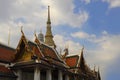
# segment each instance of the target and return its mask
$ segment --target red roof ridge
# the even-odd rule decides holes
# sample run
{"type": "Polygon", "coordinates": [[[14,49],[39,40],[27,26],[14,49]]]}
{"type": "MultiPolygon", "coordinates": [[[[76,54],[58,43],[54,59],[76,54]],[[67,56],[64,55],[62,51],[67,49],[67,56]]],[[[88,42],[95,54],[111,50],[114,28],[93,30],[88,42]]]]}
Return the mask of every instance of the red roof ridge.
{"type": "Polygon", "coordinates": [[[43,58],[44,56],[37,43],[37,47],[40,52],[42,56],[43,58]]]}
{"type": "Polygon", "coordinates": [[[0,42],[0,46],[3,46],[12,50],[14,50],[16,49],[8,45],[4,44],[0,42]]]}

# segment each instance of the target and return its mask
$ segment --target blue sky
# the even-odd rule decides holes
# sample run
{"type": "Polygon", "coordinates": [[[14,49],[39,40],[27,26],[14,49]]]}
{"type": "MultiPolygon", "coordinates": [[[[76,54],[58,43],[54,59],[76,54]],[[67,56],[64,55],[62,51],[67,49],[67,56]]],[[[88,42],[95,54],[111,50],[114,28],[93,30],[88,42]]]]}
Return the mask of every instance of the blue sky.
{"type": "Polygon", "coordinates": [[[101,76],[103,80],[119,80],[120,78],[120,68],[119,70],[120,64],[119,65],[120,55],[120,48],[119,50],[120,44],[120,14],[120,0],[10,0],[0,0],[0,43],[8,44],[8,34],[10,29],[10,46],[14,47],[15,49],[18,44],[21,34],[20,30],[20,26],[23,26],[23,30],[25,34],[28,39],[34,41],[34,32],[35,30],[37,35],[40,31],[41,28],[44,35],[46,30],[47,10],[47,6],[50,5],[51,13],[52,31],[54,35],[54,39],[57,46],[58,52],[59,52],[61,48],[63,50],[66,46],[69,47],[69,54],[80,54],[81,49],[84,44],[85,49],[84,54],[87,64],[93,69],[94,65],[96,65],[96,70],[98,69],[98,65],[100,68],[101,76]]]}

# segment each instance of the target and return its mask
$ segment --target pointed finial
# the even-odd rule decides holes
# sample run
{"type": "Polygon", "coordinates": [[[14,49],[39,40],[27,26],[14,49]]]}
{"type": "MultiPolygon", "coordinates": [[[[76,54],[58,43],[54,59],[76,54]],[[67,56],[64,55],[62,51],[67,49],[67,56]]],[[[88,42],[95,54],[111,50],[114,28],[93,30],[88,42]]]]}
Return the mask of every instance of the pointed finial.
{"type": "Polygon", "coordinates": [[[8,47],[10,44],[10,27],[9,29],[8,40],[8,47]]]}
{"type": "Polygon", "coordinates": [[[22,25],[21,27],[21,31],[22,35],[24,35],[23,30],[22,31],[23,27],[22,25]]]}
{"type": "Polygon", "coordinates": [[[81,50],[81,55],[83,55],[84,48],[84,44],[81,50]]]}
{"type": "Polygon", "coordinates": [[[50,6],[48,6],[48,19],[47,24],[51,24],[50,17],[50,6]]]}
{"type": "Polygon", "coordinates": [[[36,38],[36,30],[34,30],[34,34],[36,38]]]}

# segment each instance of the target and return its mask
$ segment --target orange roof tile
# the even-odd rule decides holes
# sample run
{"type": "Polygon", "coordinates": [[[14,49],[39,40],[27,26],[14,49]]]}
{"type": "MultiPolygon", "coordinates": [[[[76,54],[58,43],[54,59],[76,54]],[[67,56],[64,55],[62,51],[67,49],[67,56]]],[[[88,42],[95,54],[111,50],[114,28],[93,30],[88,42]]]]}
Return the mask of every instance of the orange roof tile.
{"type": "Polygon", "coordinates": [[[14,59],[14,57],[15,53],[14,55],[15,50],[16,49],[14,49],[2,44],[0,44],[0,59],[1,61],[10,62],[14,59]]]}
{"type": "Polygon", "coordinates": [[[43,54],[45,57],[49,57],[59,60],[59,59],[55,51],[51,48],[43,44],[41,44],[41,50],[43,54]]]}
{"type": "Polygon", "coordinates": [[[72,67],[76,67],[78,62],[79,56],[77,55],[73,56],[66,57],[65,61],[68,66],[72,68],[72,67]]]}
{"type": "Polygon", "coordinates": [[[32,51],[40,58],[42,58],[43,57],[41,52],[40,51],[39,47],[37,46],[38,45],[32,42],[29,42],[29,45],[32,51]],[[31,43],[31,44],[30,45],[30,43],[31,43]]]}

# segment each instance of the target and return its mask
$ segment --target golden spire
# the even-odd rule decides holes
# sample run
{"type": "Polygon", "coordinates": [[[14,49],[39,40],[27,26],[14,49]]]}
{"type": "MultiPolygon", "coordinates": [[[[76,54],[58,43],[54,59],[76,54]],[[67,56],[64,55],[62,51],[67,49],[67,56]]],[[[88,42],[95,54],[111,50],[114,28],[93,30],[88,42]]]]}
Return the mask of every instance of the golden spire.
{"type": "Polygon", "coordinates": [[[51,25],[50,16],[50,7],[48,5],[48,16],[47,25],[45,38],[45,44],[50,45],[48,46],[53,46],[55,48],[56,47],[54,41],[53,42],[53,37],[51,29],[51,25]]]}
{"type": "Polygon", "coordinates": [[[48,6],[48,19],[47,24],[51,24],[50,17],[50,6],[48,6]]]}

